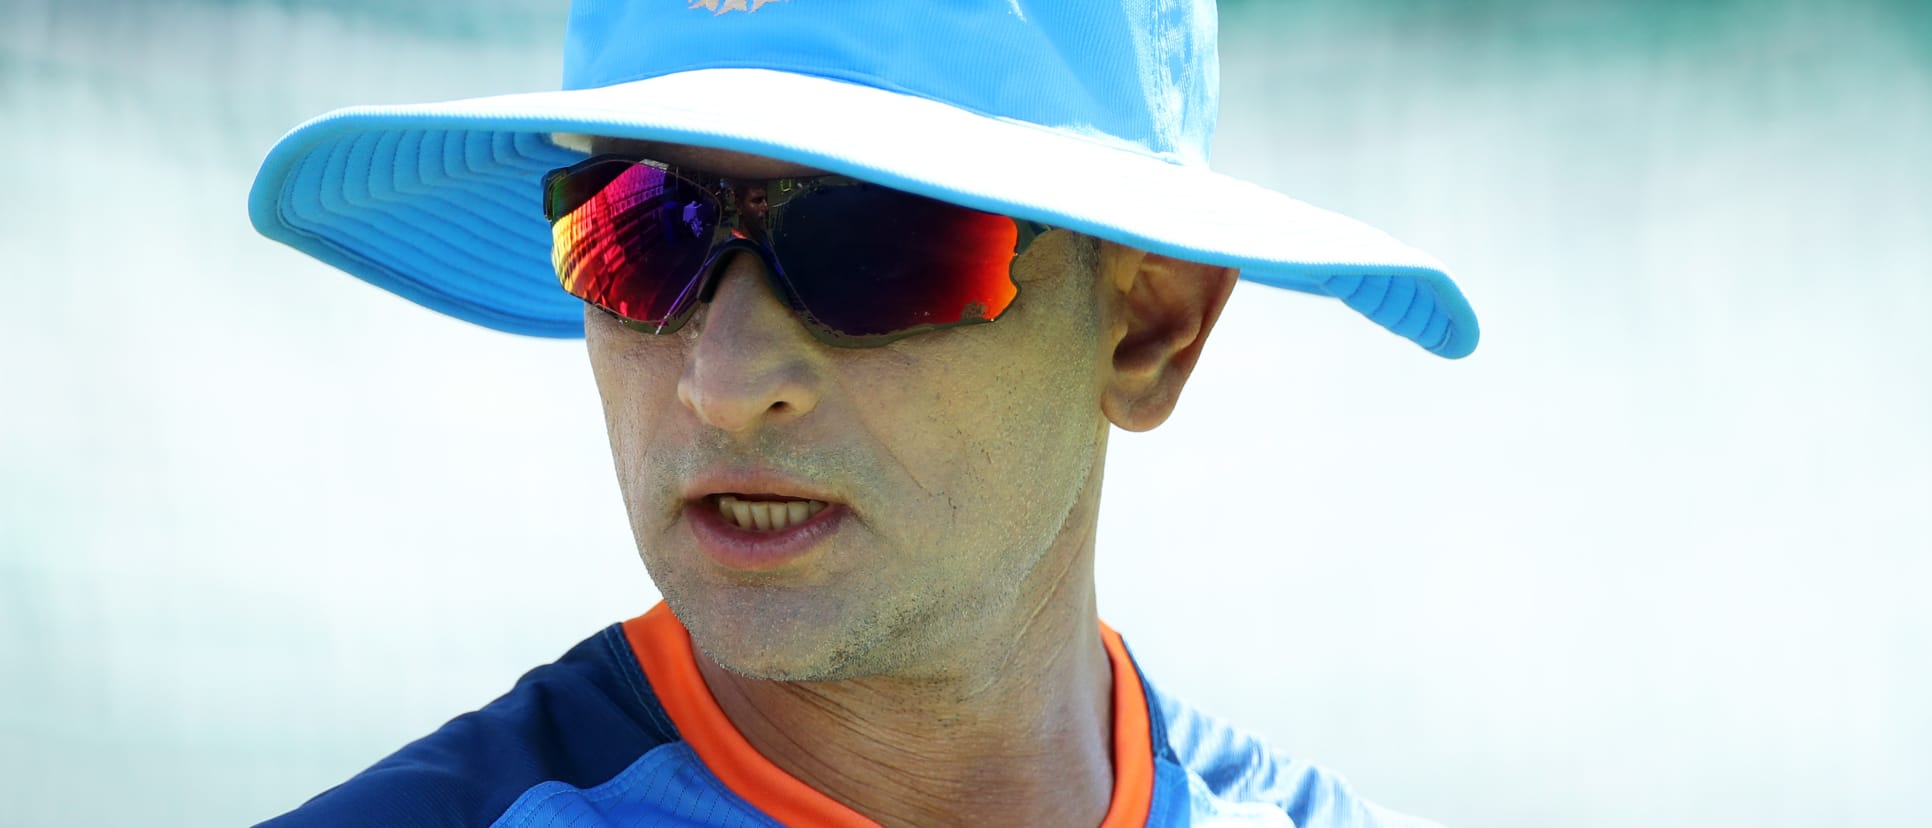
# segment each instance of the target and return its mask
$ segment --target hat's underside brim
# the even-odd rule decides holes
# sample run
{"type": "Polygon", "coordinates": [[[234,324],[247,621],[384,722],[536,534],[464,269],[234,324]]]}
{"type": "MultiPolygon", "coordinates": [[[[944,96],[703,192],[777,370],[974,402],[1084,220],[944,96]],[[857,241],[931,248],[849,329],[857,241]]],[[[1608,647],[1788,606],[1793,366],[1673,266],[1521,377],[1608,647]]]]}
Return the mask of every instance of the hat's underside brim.
{"type": "Polygon", "coordinates": [[[541,213],[540,180],[544,172],[579,161],[584,154],[553,143],[553,133],[596,135],[715,147],[782,159],[981,209],[1071,229],[1173,257],[1239,269],[1249,281],[1337,298],[1382,326],[1445,358],[1473,351],[1479,332],[1471,309],[1438,261],[1367,225],[1254,185],[1124,148],[1107,140],[974,113],[923,98],[827,78],[761,69],[703,69],[592,89],[495,96],[442,103],[341,109],[303,124],[274,145],[249,195],[251,220],[261,233],[429,308],[499,330],[556,338],[582,335],[582,304],[559,288],[550,261],[550,228],[541,213]]]}

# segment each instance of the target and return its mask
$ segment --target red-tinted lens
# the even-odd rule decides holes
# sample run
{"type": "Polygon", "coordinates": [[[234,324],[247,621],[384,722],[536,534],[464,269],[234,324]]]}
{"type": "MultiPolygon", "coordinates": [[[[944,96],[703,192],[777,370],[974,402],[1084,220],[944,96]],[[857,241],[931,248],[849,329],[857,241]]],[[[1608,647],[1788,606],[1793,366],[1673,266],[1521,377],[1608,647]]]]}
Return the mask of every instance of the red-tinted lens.
{"type": "Polygon", "coordinates": [[[684,178],[652,166],[614,160],[597,162],[554,175],[546,182],[545,208],[553,218],[553,262],[565,291],[627,319],[669,328],[696,303],[697,283],[719,219],[719,205],[711,194],[684,178]]]}
{"type": "Polygon", "coordinates": [[[1014,220],[878,186],[859,184],[814,190],[789,199],[771,226],[770,242],[802,313],[833,339],[851,344],[893,338],[919,329],[995,319],[1009,307],[1019,291],[1010,274],[1020,231],[1014,220]]]}

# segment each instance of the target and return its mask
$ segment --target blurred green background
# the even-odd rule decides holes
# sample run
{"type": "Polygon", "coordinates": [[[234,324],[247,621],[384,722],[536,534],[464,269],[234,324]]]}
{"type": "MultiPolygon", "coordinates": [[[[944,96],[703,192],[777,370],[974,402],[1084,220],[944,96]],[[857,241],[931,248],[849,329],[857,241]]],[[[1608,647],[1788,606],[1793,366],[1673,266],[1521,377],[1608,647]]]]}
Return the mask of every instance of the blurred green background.
{"type": "MultiPolygon", "coordinates": [[[[1459,826],[1929,825],[1932,806],[1932,386],[1932,4],[1909,2],[1270,2],[1223,3],[1223,104],[1216,167],[1372,222],[1450,262],[1484,322],[1483,346],[1457,364],[1433,359],[1332,303],[1243,285],[1174,421],[1156,433],[1116,436],[1101,538],[1102,612],[1131,640],[1154,681],[1344,774],[1371,799],[1459,826]]],[[[515,0],[204,2],[7,0],[0,16],[0,660],[0,825],[244,824],[281,812],[508,687],[518,674],[655,600],[624,527],[581,344],[518,340],[437,316],[255,237],[242,206],[256,164],[284,129],[333,107],[554,88],[563,5],[515,0]]]]}

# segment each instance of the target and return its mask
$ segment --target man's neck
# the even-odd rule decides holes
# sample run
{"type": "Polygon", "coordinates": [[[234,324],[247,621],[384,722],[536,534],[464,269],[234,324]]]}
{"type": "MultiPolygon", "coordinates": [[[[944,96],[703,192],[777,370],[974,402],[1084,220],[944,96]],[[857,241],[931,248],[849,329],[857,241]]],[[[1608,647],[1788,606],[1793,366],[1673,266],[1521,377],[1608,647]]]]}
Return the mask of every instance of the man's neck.
{"type": "Polygon", "coordinates": [[[1051,578],[1059,582],[981,672],[948,679],[865,678],[845,681],[792,683],[748,679],[727,671],[699,652],[699,669],[726,716],[760,754],[801,781],[886,826],[983,825],[1097,826],[1107,813],[1113,787],[1112,668],[1100,638],[1095,610],[1090,545],[1051,578]]]}

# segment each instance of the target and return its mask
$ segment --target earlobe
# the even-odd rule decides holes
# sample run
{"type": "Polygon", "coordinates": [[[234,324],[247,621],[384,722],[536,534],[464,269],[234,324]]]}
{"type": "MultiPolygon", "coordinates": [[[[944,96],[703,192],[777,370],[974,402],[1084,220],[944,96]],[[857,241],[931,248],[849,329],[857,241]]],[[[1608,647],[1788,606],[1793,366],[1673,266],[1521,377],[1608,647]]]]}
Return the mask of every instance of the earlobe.
{"type": "Polygon", "coordinates": [[[1235,269],[1190,262],[1156,254],[1131,251],[1136,255],[1124,257],[1103,256],[1103,267],[1118,267],[1109,282],[1118,292],[1114,296],[1112,372],[1102,400],[1103,413],[1118,427],[1131,431],[1145,431],[1162,424],[1172,412],[1239,275],[1235,269]]]}

